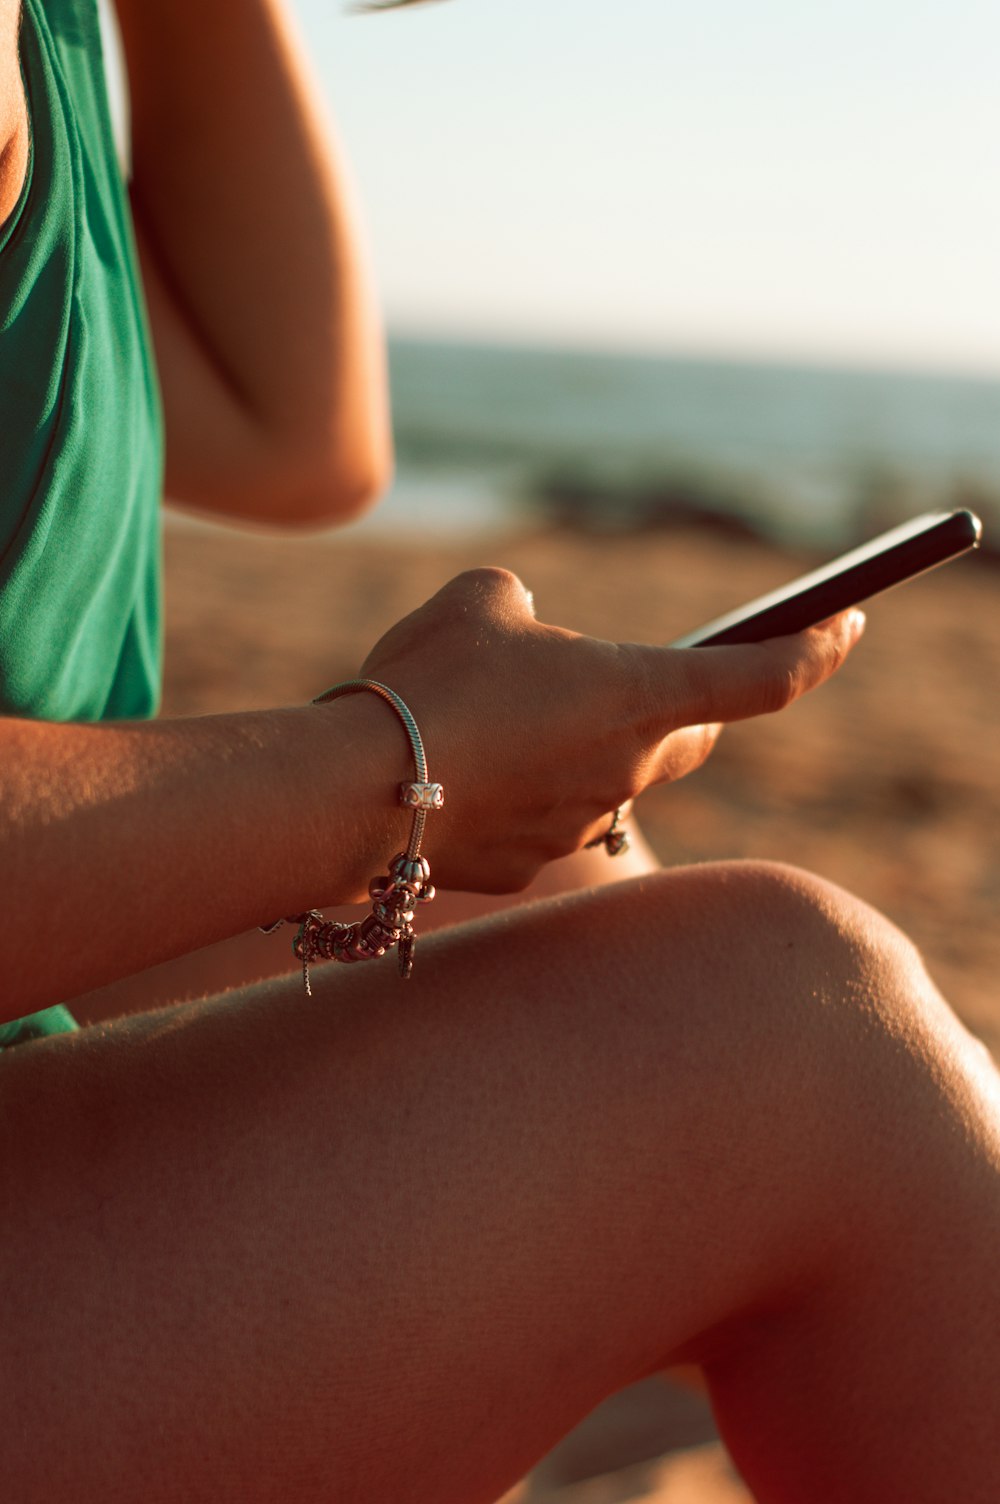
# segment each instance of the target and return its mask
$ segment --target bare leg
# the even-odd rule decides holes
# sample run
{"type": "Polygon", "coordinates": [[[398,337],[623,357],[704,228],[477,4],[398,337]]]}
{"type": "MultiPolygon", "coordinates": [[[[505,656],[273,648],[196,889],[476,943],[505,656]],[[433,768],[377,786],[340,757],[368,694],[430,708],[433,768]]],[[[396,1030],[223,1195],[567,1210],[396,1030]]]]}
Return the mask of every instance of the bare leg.
{"type": "Polygon", "coordinates": [[[408,989],[378,966],[327,970],[311,1004],[285,981],[230,998],[23,1047],[2,1061],[3,1287],[14,1291],[0,1339],[7,1480],[17,1500],[187,1500],[490,1501],[604,1395],[676,1358],[705,1365],[728,1442],[761,1500],[779,1504],[994,1503],[1000,1487],[993,1421],[1000,1376],[1000,1297],[993,1264],[1000,1231],[998,1089],[994,1068],[944,1007],[905,940],[863,905],[803,874],[751,865],[678,871],[516,912],[429,939],[408,989]]]}

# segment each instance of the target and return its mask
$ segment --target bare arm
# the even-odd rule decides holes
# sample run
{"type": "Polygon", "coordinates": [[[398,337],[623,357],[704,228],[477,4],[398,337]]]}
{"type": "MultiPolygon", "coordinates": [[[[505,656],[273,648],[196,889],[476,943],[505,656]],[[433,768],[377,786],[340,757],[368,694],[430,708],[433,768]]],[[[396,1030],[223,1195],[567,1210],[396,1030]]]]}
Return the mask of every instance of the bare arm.
{"type": "Polygon", "coordinates": [[[28,159],[28,138],[27,115],[18,59],[18,44],[19,0],[0,0],[0,233],[15,207],[23,185],[28,159]]]}
{"type": "Polygon", "coordinates": [[[282,0],[215,0],[207,7],[190,0],[116,0],[132,94],[133,206],[167,416],[167,491],[173,498],[208,510],[263,522],[313,523],[350,517],[374,500],[387,481],[391,460],[383,344],[363,258],[347,175],[282,0]]]}
{"type": "Polygon", "coordinates": [[[357,697],[331,705],[146,724],[72,725],[0,719],[0,864],[4,873],[4,924],[0,947],[0,1019],[24,1014],[232,934],[320,903],[362,899],[369,879],[406,838],[407,820],[391,801],[395,785],[406,773],[406,744],[389,711],[372,697],[357,697]]]}

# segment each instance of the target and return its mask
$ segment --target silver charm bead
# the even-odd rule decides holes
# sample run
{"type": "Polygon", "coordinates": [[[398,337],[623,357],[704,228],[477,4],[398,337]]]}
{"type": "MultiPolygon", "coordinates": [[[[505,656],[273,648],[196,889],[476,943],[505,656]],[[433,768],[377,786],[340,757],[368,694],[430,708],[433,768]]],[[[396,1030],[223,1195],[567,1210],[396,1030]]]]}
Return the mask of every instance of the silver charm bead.
{"type": "Polygon", "coordinates": [[[380,955],[384,954],[385,949],[395,943],[397,938],[397,930],[384,925],[374,913],[362,921],[360,927],[360,936],[368,949],[380,955]]]}
{"type": "Polygon", "coordinates": [[[412,781],[399,784],[399,803],[410,809],[428,812],[438,811],[444,807],[444,786],[438,783],[412,781]]]}
{"type": "Polygon", "coordinates": [[[428,860],[422,857],[409,858],[402,852],[390,865],[390,873],[397,886],[405,886],[412,889],[415,895],[421,889],[430,877],[430,868],[428,860]]]}

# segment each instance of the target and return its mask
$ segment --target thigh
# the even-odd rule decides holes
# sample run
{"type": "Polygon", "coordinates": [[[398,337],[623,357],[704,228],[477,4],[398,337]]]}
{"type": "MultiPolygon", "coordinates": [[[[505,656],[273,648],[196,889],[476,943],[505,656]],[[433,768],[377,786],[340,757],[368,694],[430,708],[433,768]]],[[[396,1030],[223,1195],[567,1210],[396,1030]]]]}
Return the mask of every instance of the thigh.
{"type": "MultiPolygon", "coordinates": [[[[16,1438],[21,1497],[133,1498],[139,1475],[147,1498],[483,1501],[494,1498],[607,1393],[679,1356],[708,1363],[738,1448],[746,1440],[755,1385],[772,1401],[755,1413],[772,1424],[789,1392],[779,1355],[794,1356],[835,1292],[855,1322],[882,1273],[888,1224],[873,1217],[883,1166],[895,1170],[914,1108],[923,1107],[939,1174],[955,1170],[938,1141],[956,1142],[958,1082],[969,1075],[961,1032],[935,1014],[918,1049],[904,961],[892,967],[864,912],[812,885],[752,867],[677,872],[550,902],[426,940],[411,984],[398,983],[389,964],[323,970],[309,1003],[289,981],[16,1051],[4,1062],[4,1143],[27,1145],[4,1163],[7,1281],[22,1291],[4,1340],[25,1407],[16,1438]],[[857,1274],[849,1288],[837,1276],[850,1256],[857,1274]],[[741,1377],[738,1354],[761,1355],[741,1377]]],[[[811,1354],[876,1409],[889,1392],[870,1361],[880,1328],[873,1318],[870,1349],[844,1379],[842,1335],[832,1319],[811,1354]]],[[[762,1498],[840,1498],[822,1486],[762,1498]]],[[[818,1443],[799,1416],[796,1449],[816,1453],[818,1443]]]]}

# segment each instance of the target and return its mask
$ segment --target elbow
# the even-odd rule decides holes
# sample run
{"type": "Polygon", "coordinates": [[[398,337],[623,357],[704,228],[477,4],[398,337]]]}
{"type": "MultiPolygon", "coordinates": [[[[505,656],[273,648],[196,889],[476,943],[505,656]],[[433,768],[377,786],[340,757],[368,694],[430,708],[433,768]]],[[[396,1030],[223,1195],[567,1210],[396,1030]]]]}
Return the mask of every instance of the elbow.
{"type": "Polygon", "coordinates": [[[297,472],[287,485],[275,488],[280,500],[274,520],[296,528],[323,528],[339,526],[356,520],[372,510],[391,485],[394,470],[391,445],[387,443],[362,455],[354,455],[349,462],[335,457],[297,472]]]}
{"type": "Polygon", "coordinates": [[[314,423],[293,433],[285,432],[272,448],[273,468],[268,489],[276,502],[275,522],[297,528],[327,528],[351,523],[370,511],[388,490],[394,473],[394,454],[391,427],[387,411],[368,409],[354,415],[353,420],[325,425],[314,423]]]}
{"type": "Polygon", "coordinates": [[[313,423],[275,429],[243,421],[219,432],[220,424],[209,433],[190,424],[168,422],[166,492],[173,502],[223,520],[271,528],[318,529],[347,524],[371,510],[391,484],[394,459],[390,424],[367,415],[363,421],[323,428],[313,423]]]}
{"type": "Polygon", "coordinates": [[[355,448],[348,454],[305,455],[301,444],[287,450],[268,449],[265,454],[258,453],[255,463],[194,475],[167,472],[167,492],[172,502],[224,521],[294,531],[320,530],[348,524],[370,511],[389,488],[394,470],[391,442],[355,448]]]}

